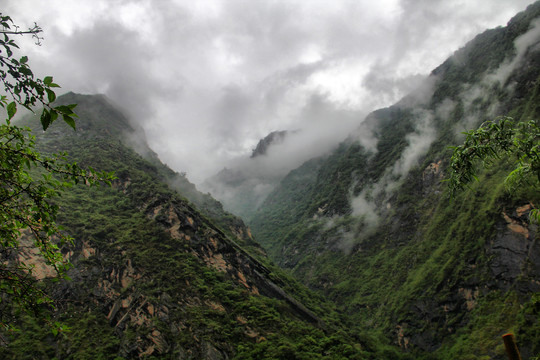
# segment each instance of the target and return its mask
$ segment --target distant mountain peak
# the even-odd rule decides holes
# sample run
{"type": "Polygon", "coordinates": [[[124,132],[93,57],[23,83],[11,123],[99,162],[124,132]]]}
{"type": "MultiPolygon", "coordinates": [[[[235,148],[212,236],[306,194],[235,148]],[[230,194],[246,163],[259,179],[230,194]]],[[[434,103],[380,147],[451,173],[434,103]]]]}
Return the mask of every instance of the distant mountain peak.
{"type": "Polygon", "coordinates": [[[259,141],[256,147],[252,152],[251,159],[261,155],[266,155],[269,147],[272,145],[274,145],[282,143],[288,134],[288,131],[284,130],[282,131],[274,131],[270,133],[265,137],[259,141]]]}

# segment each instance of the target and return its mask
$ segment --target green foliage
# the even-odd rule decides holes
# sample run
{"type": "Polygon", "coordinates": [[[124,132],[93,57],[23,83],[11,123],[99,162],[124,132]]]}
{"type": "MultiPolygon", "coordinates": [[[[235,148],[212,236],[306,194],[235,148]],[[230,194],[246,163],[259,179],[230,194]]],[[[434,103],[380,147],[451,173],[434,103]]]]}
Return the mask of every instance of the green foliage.
{"type": "Polygon", "coordinates": [[[270,253],[275,260],[282,247],[280,241],[285,238],[293,226],[298,225],[311,207],[310,201],[316,188],[317,176],[322,160],[323,159],[314,159],[304,164],[299,168],[293,171],[282,180],[282,185],[271,194],[264,203],[261,208],[254,216],[250,224],[256,235],[257,239],[270,253]]]}
{"type": "MultiPolygon", "coordinates": [[[[88,187],[83,184],[73,186],[54,202],[60,209],[57,220],[75,240],[61,249],[72,257],[74,266],[67,271],[72,280],[48,287],[59,304],[69,304],[58,308],[55,319],[69,327],[68,331],[56,337],[43,331],[30,335],[25,331],[6,335],[11,344],[0,350],[0,357],[20,353],[33,346],[36,350],[45,347],[49,351],[45,357],[70,358],[92,358],[137,357],[136,347],[148,340],[153,331],[159,330],[170,347],[167,353],[200,358],[206,356],[203,351],[208,345],[233,357],[245,358],[263,348],[273,349],[270,354],[291,353],[303,358],[320,350],[332,354],[332,358],[361,358],[360,354],[378,352],[377,340],[357,340],[344,333],[332,334],[348,322],[337,315],[331,305],[277,270],[264,276],[303,303],[324,320],[325,329],[302,319],[288,302],[250,292],[229,274],[212,268],[198,254],[199,248],[209,246],[208,236],[226,237],[226,233],[200,213],[185,199],[162,182],[165,172],[162,165],[145,160],[119,142],[117,137],[101,133],[86,122],[86,116],[81,116],[81,128],[92,129],[74,136],[56,126],[38,137],[38,145],[42,151],[67,151],[70,161],[106,170],[117,169],[118,178],[111,187],[88,187]],[[197,229],[187,226],[178,229],[190,236],[189,240],[170,236],[166,230],[174,227],[169,216],[171,211],[189,217],[197,224],[197,229]],[[136,325],[132,317],[144,307],[145,301],[158,309],[167,308],[166,316],[154,314],[142,325],[136,325]],[[120,284],[113,274],[123,274],[128,262],[138,275],[128,284],[120,284]],[[132,306],[121,309],[119,315],[111,319],[106,319],[112,305],[132,298],[132,306]],[[83,256],[83,247],[92,249],[92,256],[83,256]],[[111,283],[110,292],[104,293],[103,283],[111,283]]],[[[235,250],[244,257],[245,250],[234,244],[235,250]]],[[[22,324],[20,329],[32,329],[32,324],[22,324]]],[[[157,358],[169,355],[153,353],[157,358]]]]}
{"type": "Polygon", "coordinates": [[[12,121],[17,111],[17,103],[29,109],[38,104],[45,106],[41,115],[41,124],[44,131],[60,114],[67,124],[75,128],[73,109],[75,105],[62,105],[54,107],[51,104],[56,98],[53,88],[59,87],[49,75],[42,80],[35,78],[28,64],[28,58],[24,56],[17,60],[12,49],[18,47],[9,35],[32,34],[39,41],[38,34],[42,31],[37,25],[27,31],[20,31],[13,23],[10,17],[0,14],[0,49],[0,77],[7,95],[1,95],[0,105],[6,112],[5,124],[0,125],[0,290],[0,326],[9,326],[12,322],[13,310],[21,308],[37,313],[44,309],[44,304],[51,304],[51,300],[43,291],[32,275],[33,266],[27,258],[35,252],[60,275],[64,274],[69,265],[61,255],[58,249],[71,239],[62,233],[56,222],[58,207],[51,199],[59,196],[61,191],[81,181],[91,184],[112,179],[112,175],[83,169],[76,163],[67,163],[65,155],[57,155],[45,156],[36,150],[35,141],[28,128],[24,128],[13,125],[12,121]],[[8,97],[14,100],[9,102],[8,97]]]}
{"type": "MultiPolygon", "coordinates": [[[[90,173],[73,163],[66,162],[65,156],[45,157],[35,150],[35,139],[29,134],[29,130],[12,125],[5,124],[0,126],[0,183],[4,184],[0,188],[0,235],[2,239],[0,250],[3,259],[19,258],[15,261],[5,261],[0,268],[0,288],[3,295],[2,308],[5,315],[9,314],[9,306],[14,305],[11,301],[26,308],[39,309],[39,304],[49,301],[37,286],[35,280],[31,277],[32,267],[21,255],[27,247],[35,248],[44,259],[46,264],[51,266],[60,274],[64,273],[68,266],[58,249],[71,239],[64,235],[56,222],[58,206],[50,201],[55,197],[59,196],[61,191],[82,180],[93,183],[107,174],[90,173]],[[24,239],[33,238],[31,245],[22,240],[21,235],[24,239]],[[50,241],[54,236],[56,241],[50,241]]],[[[0,319],[5,324],[7,319],[0,319]]]]}
{"type": "Polygon", "coordinates": [[[66,123],[75,129],[75,122],[74,120],[77,116],[73,111],[76,104],[55,106],[50,105],[55,101],[56,97],[54,89],[60,86],[53,82],[53,76],[47,76],[42,79],[35,78],[33,73],[28,63],[28,56],[23,56],[19,59],[15,58],[14,48],[19,48],[15,41],[9,35],[18,35],[31,34],[36,40],[39,45],[41,39],[38,35],[43,31],[37,24],[25,31],[21,31],[17,25],[15,25],[10,17],[0,13],[0,47],[4,49],[0,53],[0,79],[4,86],[4,91],[15,101],[8,104],[8,96],[4,95],[0,98],[0,106],[6,108],[8,115],[7,124],[12,119],[16,111],[16,103],[17,103],[32,111],[32,108],[38,104],[43,106],[40,120],[44,131],[60,116],[61,116],[66,123]]]}
{"type": "Polygon", "coordinates": [[[495,291],[480,300],[471,313],[471,321],[465,326],[456,332],[453,345],[447,342],[443,343],[442,347],[436,352],[437,358],[443,360],[450,360],[460,358],[464,358],[474,360],[479,360],[497,358],[505,358],[506,356],[501,336],[506,333],[513,330],[516,322],[516,318],[520,311],[520,306],[517,293],[511,292],[506,294],[495,291]]]}
{"type": "Polygon", "coordinates": [[[9,346],[3,345],[0,353],[3,357],[15,360],[32,359],[104,359],[111,359],[120,360],[124,358],[115,355],[120,349],[120,340],[115,336],[114,331],[101,314],[91,311],[80,313],[75,319],[72,312],[77,308],[69,307],[61,319],[65,330],[60,333],[51,333],[46,322],[27,316],[23,317],[24,321],[24,330],[18,330],[9,334],[9,346]]]}
{"type": "Polygon", "coordinates": [[[524,344],[530,347],[531,356],[540,356],[540,342],[537,341],[540,339],[540,316],[540,293],[536,293],[532,295],[531,301],[522,306],[518,315],[518,329],[517,336],[519,340],[518,343],[524,344]]]}
{"type": "MultiPolygon", "coordinates": [[[[454,147],[450,165],[449,187],[452,194],[462,189],[473,180],[477,180],[478,163],[482,163],[487,168],[502,157],[511,157],[515,163],[515,167],[509,173],[504,180],[505,187],[511,191],[516,189],[525,182],[531,183],[531,177],[536,185],[540,179],[540,129],[535,121],[522,122],[516,123],[513,118],[505,117],[497,121],[484,122],[478,129],[466,133],[467,137],[462,145],[454,147]]],[[[538,221],[539,214],[537,208],[531,215],[538,221]]]]}
{"type": "MultiPolygon", "coordinates": [[[[433,95],[429,98],[406,98],[396,106],[374,112],[366,119],[377,138],[377,151],[373,154],[365,153],[364,163],[349,161],[354,148],[346,143],[324,159],[319,160],[317,168],[312,171],[301,167],[290,173],[263,205],[251,224],[255,235],[264,245],[274,260],[311,288],[337,302],[343,312],[359,326],[350,332],[359,331],[364,326],[378,331],[393,343],[410,341],[408,350],[418,359],[441,348],[432,357],[446,359],[461,357],[475,359],[502,356],[500,332],[514,330],[528,349],[537,349],[539,338],[534,321],[538,322],[537,308],[526,284],[538,272],[531,251],[516,261],[523,261],[522,273],[514,285],[493,276],[500,256],[493,248],[500,236],[514,236],[536,250],[535,227],[522,223],[515,210],[525,204],[537,204],[540,200],[538,189],[538,123],[526,120],[538,118],[540,98],[538,50],[532,46],[504,82],[485,82],[497,69],[516,54],[514,40],[531,29],[531,21],[540,15],[540,3],[534,3],[526,12],[515,17],[507,27],[488,31],[476,38],[433,72],[433,95]],[[436,137],[427,153],[402,181],[391,188],[377,182],[400,157],[409,145],[407,134],[415,129],[416,113],[432,113],[436,137]],[[474,152],[460,148],[464,156],[471,158],[470,169],[481,182],[456,193],[450,202],[449,189],[439,182],[454,170],[447,164],[450,153],[448,146],[459,141],[459,131],[483,123],[493,112],[507,114],[516,119],[485,123],[471,142],[474,152]],[[384,194],[372,200],[379,217],[371,232],[362,231],[365,220],[348,213],[350,205],[342,202],[367,188],[382,185],[384,194]],[[521,225],[531,234],[528,241],[507,228],[508,220],[521,225]],[[483,155],[488,155],[489,166],[479,166],[483,155]],[[517,168],[505,183],[514,192],[505,192],[504,179],[517,168]]],[[[457,183],[469,184],[462,178],[457,183]]]]}

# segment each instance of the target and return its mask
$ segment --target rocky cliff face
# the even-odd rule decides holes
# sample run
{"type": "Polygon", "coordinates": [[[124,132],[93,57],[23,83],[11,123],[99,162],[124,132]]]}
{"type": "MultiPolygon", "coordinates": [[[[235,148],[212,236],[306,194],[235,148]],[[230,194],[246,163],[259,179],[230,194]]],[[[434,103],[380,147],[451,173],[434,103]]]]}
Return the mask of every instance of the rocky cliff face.
{"type": "MultiPolygon", "coordinates": [[[[139,245],[142,251],[153,251],[149,259],[139,259],[142,255],[133,255],[127,244],[115,244],[115,238],[107,239],[107,246],[95,244],[91,239],[76,242],[75,247],[69,250],[68,255],[75,268],[68,273],[72,281],[64,283],[61,289],[56,289],[56,297],[61,302],[88,302],[85,311],[95,308],[99,309],[121,340],[119,354],[125,357],[163,356],[174,353],[183,358],[227,359],[236,351],[234,344],[204,333],[210,330],[195,321],[192,313],[211,314],[219,317],[231,312],[236,335],[253,342],[264,341],[269,331],[251,324],[249,311],[235,311],[236,304],[205,288],[215,285],[216,280],[208,283],[197,274],[188,275],[182,267],[188,263],[198,271],[208,273],[227,284],[240,302],[253,297],[265,297],[282,301],[292,316],[304,320],[317,326],[320,321],[317,316],[288,294],[269,278],[270,270],[248,254],[188,204],[172,197],[152,198],[140,204],[139,209],[146,222],[159,224],[162,233],[159,244],[148,238],[140,239],[151,249],[144,249],[144,244],[139,245]],[[125,335],[131,330],[135,332],[135,338],[128,340],[125,335]],[[170,261],[171,257],[179,257],[180,261],[170,261]],[[109,257],[117,258],[112,264],[109,257]],[[81,292],[81,284],[87,288],[81,292]],[[162,284],[169,280],[173,284],[162,284]]],[[[115,185],[115,190],[128,195],[133,182],[120,180],[115,185]]],[[[62,310],[67,314],[74,309],[67,307],[62,310]]]]}
{"type": "Polygon", "coordinates": [[[517,290],[525,294],[536,293],[540,291],[540,245],[538,239],[537,226],[530,223],[529,214],[533,206],[532,204],[525,204],[525,205],[503,211],[501,214],[503,221],[501,219],[497,222],[495,235],[486,245],[486,252],[489,257],[493,259],[490,263],[490,268],[493,278],[497,280],[498,284],[501,289],[506,290],[518,282],[517,290]]]}

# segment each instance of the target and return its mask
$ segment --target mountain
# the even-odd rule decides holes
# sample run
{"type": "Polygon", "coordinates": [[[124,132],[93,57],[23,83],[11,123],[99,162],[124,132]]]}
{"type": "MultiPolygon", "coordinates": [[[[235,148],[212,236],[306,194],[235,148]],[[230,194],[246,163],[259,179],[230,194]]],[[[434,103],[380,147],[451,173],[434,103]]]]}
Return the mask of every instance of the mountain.
{"type": "Polygon", "coordinates": [[[524,185],[512,194],[505,191],[502,182],[512,160],[502,159],[483,171],[478,184],[451,199],[443,179],[447,176],[451,149],[465,138],[461,132],[478,127],[484,121],[507,115],[519,120],[540,119],[540,1],[515,16],[505,27],[489,30],[477,36],[432,72],[422,87],[393,106],[375,111],[359,122],[359,127],[331,153],[311,160],[289,173],[266,199],[249,222],[254,235],[275,262],[311,288],[337,303],[352,320],[378,331],[406,352],[438,359],[505,359],[500,336],[509,331],[515,331],[523,356],[538,356],[540,352],[540,247],[536,225],[530,224],[527,214],[540,199],[538,186],[524,185]]]}
{"type": "MultiPolygon", "coordinates": [[[[63,322],[70,330],[53,335],[44,321],[20,314],[19,331],[0,329],[0,357],[13,359],[40,358],[83,359],[175,358],[186,359],[505,359],[501,335],[509,331],[514,332],[524,358],[540,357],[540,252],[537,226],[527,216],[540,200],[538,185],[525,184],[508,194],[502,182],[515,159],[502,158],[482,170],[477,184],[451,198],[445,183],[452,146],[463,141],[462,131],[479,127],[482,122],[505,114],[521,121],[540,118],[540,2],[536,2],[503,27],[481,33],[434,70],[423,85],[396,104],[358,120],[358,128],[332,152],[309,160],[277,180],[278,186],[260,203],[247,228],[242,220],[225,211],[221,203],[200,191],[183,176],[166,167],[146,144],[144,133],[103,96],[67,94],[57,100],[61,103],[78,103],[78,128],[76,132],[56,121],[47,132],[39,131],[38,119],[25,119],[34,129],[41,152],[67,152],[71,161],[99,170],[114,171],[118,179],[109,187],[74,186],[56,201],[61,210],[58,220],[75,241],[60,250],[74,264],[68,273],[71,280],[55,282],[50,279],[51,270],[28,252],[20,253],[35,263],[35,274],[56,303],[53,320],[63,322]]],[[[245,161],[257,161],[264,167],[263,155],[245,161]]],[[[234,185],[236,167],[227,176],[234,185]]]]}
{"type": "Polygon", "coordinates": [[[223,203],[226,209],[248,221],[254,213],[268,195],[276,186],[282,178],[286,175],[286,171],[280,170],[276,170],[276,166],[269,166],[268,162],[274,162],[267,157],[269,149],[283,143],[288,135],[297,133],[297,131],[273,131],[259,141],[250,158],[241,159],[231,168],[225,168],[213,176],[205,180],[201,186],[204,190],[209,192],[223,203]]]}
{"type": "Polygon", "coordinates": [[[283,142],[289,131],[283,131],[274,131],[269,134],[265,137],[259,141],[256,147],[253,151],[251,157],[252,158],[263,155],[266,155],[269,147],[273,145],[279,144],[283,142]]]}
{"type": "Polygon", "coordinates": [[[68,271],[69,281],[52,282],[50,277],[54,272],[30,252],[24,253],[35,266],[35,276],[43,281],[44,289],[55,299],[56,308],[52,319],[69,327],[69,331],[54,335],[43,322],[30,316],[21,316],[21,322],[14,325],[22,331],[0,330],[0,357],[14,359],[40,358],[85,359],[176,358],[182,359],[327,358],[375,359],[400,357],[398,351],[361,331],[347,332],[353,325],[321,296],[306,289],[270,263],[241,220],[225,212],[219,202],[199,192],[186,178],[164,166],[146,144],[143,131],[134,125],[103,96],[68,93],[58,99],[58,103],[77,103],[77,132],[57,121],[45,132],[39,131],[39,119],[31,118],[25,120],[34,130],[40,152],[67,152],[70,159],[85,167],[115,172],[117,178],[111,186],[89,187],[82,183],[65,192],[56,202],[60,209],[58,220],[65,232],[74,238],[73,244],[62,247],[61,252],[74,266],[68,271]]]}

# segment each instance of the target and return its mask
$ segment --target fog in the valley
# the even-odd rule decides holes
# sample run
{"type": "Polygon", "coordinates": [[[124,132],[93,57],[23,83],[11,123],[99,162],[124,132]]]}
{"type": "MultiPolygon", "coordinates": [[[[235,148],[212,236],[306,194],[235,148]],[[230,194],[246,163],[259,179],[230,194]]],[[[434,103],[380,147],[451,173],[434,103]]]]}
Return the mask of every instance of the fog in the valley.
{"type": "MultiPolygon", "coordinates": [[[[295,131],[279,146],[271,147],[256,171],[283,174],[311,157],[324,153],[358,127],[367,113],[377,108],[393,104],[421,83],[434,67],[484,29],[505,25],[512,15],[526,7],[533,0],[439,1],[385,0],[381,1],[269,1],[181,1],[169,0],[153,1],[133,0],[59,1],[6,0],[1,10],[21,26],[26,28],[36,22],[44,29],[42,46],[35,46],[30,39],[20,39],[23,53],[29,55],[30,64],[39,76],[52,75],[65,91],[105,94],[145,130],[150,147],[174,170],[187,173],[189,180],[199,183],[225,168],[244,167],[259,140],[272,131],[281,130],[295,131]]],[[[393,171],[399,175],[412,165],[432,137],[429,117],[418,124],[417,132],[408,138],[411,145],[393,171]]],[[[369,134],[363,138],[369,143],[369,134]]]]}

